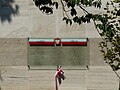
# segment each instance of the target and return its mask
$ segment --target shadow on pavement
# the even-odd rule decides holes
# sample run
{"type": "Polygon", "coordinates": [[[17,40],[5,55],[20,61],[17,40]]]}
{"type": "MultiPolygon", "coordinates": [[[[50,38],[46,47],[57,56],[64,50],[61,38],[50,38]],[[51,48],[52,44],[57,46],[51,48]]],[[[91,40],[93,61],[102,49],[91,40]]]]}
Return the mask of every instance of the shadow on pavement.
{"type": "MultiPolygon", "coordinates": [[[[0,81],[4,81],[3,80],[1,73],[2,74],[0,70],[0,81]]],[[[1,90],[1,86],[0,89],[1,90]]]]}
{"type": "Polygon", "coordinates": [[[0,72],[0,81],[3,81],[2,73],[3,74],[8,71],[1,72],[3,71],[1,69],[0,72]]]}
{"type": "Polygon", "coordinates": [[[13,0],[0,0],[0,19],[1,23],[5,23],[3,22],[8,21],[10,24],[12,21],[12,17],[18,15],[19,13],[19,6],[15,4],[14,6],[15,1],[13,0]]]}

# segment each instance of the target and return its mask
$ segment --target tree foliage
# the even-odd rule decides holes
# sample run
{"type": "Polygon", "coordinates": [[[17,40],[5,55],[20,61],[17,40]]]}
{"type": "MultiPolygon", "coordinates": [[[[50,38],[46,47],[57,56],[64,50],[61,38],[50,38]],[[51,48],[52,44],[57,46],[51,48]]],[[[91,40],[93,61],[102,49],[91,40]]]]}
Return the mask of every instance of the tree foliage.
{"type": "Polygon", "coordinates": [[[113,0],[113,2],[118,3],[120,2],[120,0],[113,0]]]}
{"type": "Polygon", "coordinates": [[[104,21],[103,23],[100,19],[101,23],[99,24],[97,24],[97,26],[100,30],[100,34],[103,39],[103,43],[102,41],[100,44],[101,51],[104,57],[104,59],[106,62],[107,63],[111,66],[114,71],[116,71],[120,69],[120,17],[119,19],[120,15],[120,6],[115,5],[115,3],[111,1],[112,2],[107,2],[106,7],[104,8],[106,12],[107,13],[101,15],[104,17],[104,21]]]}
{"type": "Polygon", "coordinates": [[[36,3],[35,4],[39,9],[41,11],[44,13],[49,14],[53,14],[53,7],[55,6],[57,10],[58,8],[58,2],[54,2],[53,0],[32,0],[36,3]]]}
{"type": "Polygon", "coordinates": [[[58,4],[59,6],[58,1],[61,1],[62,6],[63,5],[65,11],[65,7],[72,9],[70,11],[72,12],[70,12],[72,16],[74,16],[78,13],[77,12],[75,8],[77,5],[78,7],[82,5],[85,6],[93,6],[99,8],[101,7],[101,0],[95,0],[97,1],[91,0],[32,0],[36,3],[35,4],[39,9],[41,11],[44,13],[49,14],[53,14],[53,10],[54,12],[53,8],[56,7],[57,10],[58,8],[58,4]]]}

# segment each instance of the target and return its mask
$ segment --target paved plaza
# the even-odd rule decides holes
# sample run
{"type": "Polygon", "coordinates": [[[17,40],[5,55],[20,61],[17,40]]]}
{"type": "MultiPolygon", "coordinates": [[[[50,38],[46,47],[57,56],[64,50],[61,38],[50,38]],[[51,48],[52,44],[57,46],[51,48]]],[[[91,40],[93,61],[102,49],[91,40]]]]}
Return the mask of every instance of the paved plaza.
{"type": "MultiPolygon", "coordinates": [[[[3,72],[3,73],[0,77],[0,86],[1,90],[55,90],[55,82],[54,75],[56,71],[57,70],[27,70],[29,69],[25,66],[6,66],[1,67],[1,72],[3,72]]],[[[64,70],[66,77],[67,77],[59,87],[59,90],[118,90],[118,79],[115,75],[110,68],[111,67],[101,66],[93,66],[92,68],[91,66],[89,70],[64,70]]]]}

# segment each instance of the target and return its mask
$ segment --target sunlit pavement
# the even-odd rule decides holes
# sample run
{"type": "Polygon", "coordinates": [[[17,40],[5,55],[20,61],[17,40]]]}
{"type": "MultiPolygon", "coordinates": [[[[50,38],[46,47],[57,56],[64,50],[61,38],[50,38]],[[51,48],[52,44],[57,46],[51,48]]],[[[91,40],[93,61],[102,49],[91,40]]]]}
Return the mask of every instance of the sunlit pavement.
{"type": "MultiPolygon", "coordinates": [[[[25,66],[6,66],[8,67],[2,66],[0,69],[1,70],[0,83],[0,89],[3,90],[55,90],[55,80],[54,78],[55,70],[27,70],[29,69],[25,66]]],[[[89,68],[91,69],[89,70],[64,70],[66,77],[67,77],[62,83],[59,87],[59,90],[118,90],[118,78],[116,76],[109,67],[103,66],[94,66],[89,68]]]]}

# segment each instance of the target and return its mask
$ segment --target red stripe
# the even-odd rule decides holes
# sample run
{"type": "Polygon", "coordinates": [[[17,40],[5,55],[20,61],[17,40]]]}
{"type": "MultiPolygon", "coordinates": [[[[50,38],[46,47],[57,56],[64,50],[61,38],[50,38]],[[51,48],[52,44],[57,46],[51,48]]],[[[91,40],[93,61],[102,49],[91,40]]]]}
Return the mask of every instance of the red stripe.
{"type": "Polygon", "coordinates": [[[29,42],[30,45],[54,45],[54,42],[29,42]]]}
{"type": "Polygon", "coordinates": [[[87,42],[62,42],[63,47],[64,45],[68,46],[67,45],[73,46],[71,45],[78,45],[82,46],[83,45],[87,45],[87,42]]]}
{"type": "MultiPolygon", "coordinates": [[[[86,46],[87,44],[87,42],[61,42],[63,46],[73,46],[71,45],[76,46],[74,45],[79,46],[86,46]]],[[[30,45],[40,45],[45,46],[43,45],[48,46],[46,45],[50,46],[48,45],[54,46],[56,44],[53,42],[29,42],[30,45]]]]}

